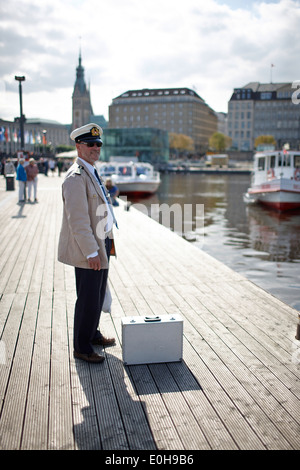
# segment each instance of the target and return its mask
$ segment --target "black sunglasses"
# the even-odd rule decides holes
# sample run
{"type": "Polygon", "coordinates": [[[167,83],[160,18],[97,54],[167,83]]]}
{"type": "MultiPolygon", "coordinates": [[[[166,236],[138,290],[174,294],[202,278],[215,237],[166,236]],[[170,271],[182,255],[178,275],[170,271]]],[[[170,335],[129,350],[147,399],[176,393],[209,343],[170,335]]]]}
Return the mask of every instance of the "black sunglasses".
{"type": "Polygon", "coordinates": [[[102,142],[85,142],[79,141],[79,143],[83,144],[90,148],[94,147],[95,144],[97,147],[101,147],[102,146],[102,142]]]}

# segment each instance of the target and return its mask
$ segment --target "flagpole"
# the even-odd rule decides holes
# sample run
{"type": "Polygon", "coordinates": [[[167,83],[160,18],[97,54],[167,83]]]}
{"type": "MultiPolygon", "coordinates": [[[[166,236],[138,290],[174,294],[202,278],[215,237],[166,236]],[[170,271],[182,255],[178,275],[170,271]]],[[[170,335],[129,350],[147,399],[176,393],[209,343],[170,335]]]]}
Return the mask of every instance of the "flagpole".
{"type": "Polygon", "coordinates": [[[272,83],[272,69],[274,66],[274,64],[271,64],[270,71],[270,83],[272,83]]]}
{"type": "Polygon", "coordinates": [[[21,149],[23,150],[25,149],[24,140],[24,121],[25,116],[23,115],[22,102],[22,81],[25,81],[25,76],[15,76],[15,81],[16,79],[19,83],[19,91],[20,111],[20,124],[21,144],[21,149]]]}

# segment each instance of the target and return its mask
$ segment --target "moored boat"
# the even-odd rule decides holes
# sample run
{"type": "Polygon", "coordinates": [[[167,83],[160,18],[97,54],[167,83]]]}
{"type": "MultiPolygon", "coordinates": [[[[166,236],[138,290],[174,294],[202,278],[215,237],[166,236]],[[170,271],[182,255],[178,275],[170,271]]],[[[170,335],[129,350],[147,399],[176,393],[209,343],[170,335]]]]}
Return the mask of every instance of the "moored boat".
{"type": "Polygon", "coordinates": [[[103,163],[99,162],[96,164],[99,172],[103,179],[111,178],[114,184],[118,187],[120,195],[128,195],[136,197],[144,195],[150,195],[155,193],[158,189],[161,181],[159,172],[155,171],[153,167],[150,163],[138,162],[136,158],[127,159],[124,157],[111,157],[110,161],[103,163]]]}
{"type": "Polygon", "coordinates": [[[294,151],[284,150],[282,151],[266,151],[256,153],[254,157],[254,166],[252,175],[251,184],[244,196],[245,203],[259,203],[274,209],[283,211],[300,208],[300,151],[294,151]]]}

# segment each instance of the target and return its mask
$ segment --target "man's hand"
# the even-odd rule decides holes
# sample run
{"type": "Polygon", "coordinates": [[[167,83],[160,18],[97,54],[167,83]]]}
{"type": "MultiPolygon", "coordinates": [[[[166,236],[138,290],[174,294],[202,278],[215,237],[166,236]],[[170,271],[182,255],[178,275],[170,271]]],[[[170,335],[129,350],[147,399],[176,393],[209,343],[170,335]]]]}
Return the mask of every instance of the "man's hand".
{"type": "Polygon", "coordinates": [[[88,259],[88,263],[90,268],[94,270],[100,270],[101,268],[100,258],[97,254],[97,256],[89,258],[88,259]]]}

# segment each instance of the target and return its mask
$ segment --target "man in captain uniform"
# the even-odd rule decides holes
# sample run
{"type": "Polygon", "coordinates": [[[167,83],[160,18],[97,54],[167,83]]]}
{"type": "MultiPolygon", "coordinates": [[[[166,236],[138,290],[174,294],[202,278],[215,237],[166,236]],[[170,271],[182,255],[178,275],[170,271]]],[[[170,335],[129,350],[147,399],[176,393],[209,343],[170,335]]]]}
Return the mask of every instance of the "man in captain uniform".
{"type": "Polygon", "coordinates": [[[102,143],[101,136],[103,132],[99,125],[91,123],[74,130],[70,135],[71,139],[75,140],[78,157],[65,176],[62,186],[63,210],[63,217],[58,249],[58,261],[75,267],[76,288],[77,296],[74,315],[74,357],[93,363],[98,363],[104,361],[104,356],[97,353],[93,350],[93,345],[111,346],[115,343],[115,338],[105,338],[98,329],[99,321],[105,294],[108,275],[109,257],[114,254],[113,226],[115,219],[106,188],[96,171],[94,165],[99,159],[102,143]]]}

